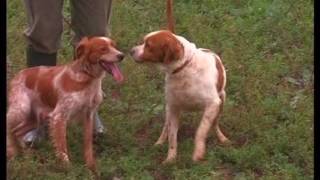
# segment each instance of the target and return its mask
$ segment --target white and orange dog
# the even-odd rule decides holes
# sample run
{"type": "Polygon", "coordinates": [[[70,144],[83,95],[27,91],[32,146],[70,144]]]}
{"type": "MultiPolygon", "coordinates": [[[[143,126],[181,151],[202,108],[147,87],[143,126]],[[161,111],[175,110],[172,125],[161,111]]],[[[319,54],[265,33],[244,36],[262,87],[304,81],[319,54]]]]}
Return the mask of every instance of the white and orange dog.
{"type": "Polygon", "coordinates": [[[166,113],[166,120],[161,134],[156,144],[163,144],[168,137],[169,145],[168,155],[164,163],[171,162],[176,159],[177,151],[177,143],[178,121],[179,116],[182,111],[200,110],[204,110],[203,116],[195,136],[195,147],[193,155],[193,161],[203,160],[206,147],[206,140],[208,133],[212,126],[214,127],[220,142],[225,143],[229,141],[221,131],[218,122],[218,117],[221,112],[225,98],[226,72],[219,56],[207,49],[198,48],[192,43],[180,36],[174,34],[167,30],[163,30],[150,33],[144,37],[144,41],[142,45],[135,46],[131,50],[131,55],[136,62],[148,62],[158,64],[166,72],[165,83],[166,113]]]}
{"type": "Polygon", "coordinates": [[[67,141],[66,137],[67,123],[74,119],[76,119],[83,123],[84,141],[84,158],[89,169],[96,173],[96,165],[93,150],[93,130],[94,116],[102,100],[102,81],[107,72],[111,74],[117,82],[122,82],[123,77],[116,63],[121,61],[124,57],[123,53],[116,49],[114,42],[110,39],[105,37],[84,37],[80,42],[76,50],[76,60],[68,64],[64,65],[50,67],[42,66],[35,67],[22,70],[13,78],[10,84],[9,100],[7,116],[7,157],[11,159],[17,152],[17,148],[23,145],[21,138],[32,129],[36,128],[45,124],[49,124],[49,130],[53,144],[55,148],[57,157],[64,162],[69,163],[69,157],[67,147],[67,141]]]}

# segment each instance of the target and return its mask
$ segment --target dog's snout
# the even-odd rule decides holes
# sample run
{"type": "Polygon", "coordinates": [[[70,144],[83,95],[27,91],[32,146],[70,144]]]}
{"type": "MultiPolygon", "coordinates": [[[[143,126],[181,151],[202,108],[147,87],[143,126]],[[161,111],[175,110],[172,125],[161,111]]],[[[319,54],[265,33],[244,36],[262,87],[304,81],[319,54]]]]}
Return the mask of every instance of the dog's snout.
{"type": "Polygon", "coordinates": [[[117,57],[120,61],[124,59],[125,55],[122,53],[120,54],[118,54],[117,57]]]}

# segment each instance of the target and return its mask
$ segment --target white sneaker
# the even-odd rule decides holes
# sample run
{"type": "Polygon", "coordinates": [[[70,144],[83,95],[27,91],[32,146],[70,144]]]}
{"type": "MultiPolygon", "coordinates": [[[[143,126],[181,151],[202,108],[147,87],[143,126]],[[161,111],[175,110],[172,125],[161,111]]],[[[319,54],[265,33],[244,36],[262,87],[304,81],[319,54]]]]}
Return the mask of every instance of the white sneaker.
{"type": "Polygon", "coordinates": [[[22,139],[26,146],[32,146],[33,144],[37,139],[39,135],[38,130],[39,129],[34,129],[30,131],[24,135],[23,139],[22,139]]]}
{"type": "Polygon", "coordinates": [[[95,118],[95,134],[97,135],[101,135],[105,133],[105,128],[102,123],[99,115],[97,114],[99,113],[96,113],[95,118]]]}

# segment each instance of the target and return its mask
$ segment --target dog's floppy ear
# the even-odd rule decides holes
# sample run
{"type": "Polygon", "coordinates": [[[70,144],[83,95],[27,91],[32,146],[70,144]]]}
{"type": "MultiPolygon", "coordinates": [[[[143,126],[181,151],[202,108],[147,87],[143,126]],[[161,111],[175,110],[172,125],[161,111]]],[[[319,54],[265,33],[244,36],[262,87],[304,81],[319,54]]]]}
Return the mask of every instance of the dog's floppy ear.
{"type": "Polygon", "coordinates": [[[181,43],[179,41],[175,40],[171,40],[165,45],[168,46],[163,49],[166,49],[164,58],[163,62],[164,64],[168,64],[173,61],[182,58],[183,54],[183,47],[181,43]]]}
{"type": "Polygon", "coordinates": [[[78,59],[82,56],[86,55],[88,50],[88,48],[86,47],[89,40],[88,41],[88,37],[83,37],[79,43],[78,44],[76,50],[76,59],[78,59]]]}

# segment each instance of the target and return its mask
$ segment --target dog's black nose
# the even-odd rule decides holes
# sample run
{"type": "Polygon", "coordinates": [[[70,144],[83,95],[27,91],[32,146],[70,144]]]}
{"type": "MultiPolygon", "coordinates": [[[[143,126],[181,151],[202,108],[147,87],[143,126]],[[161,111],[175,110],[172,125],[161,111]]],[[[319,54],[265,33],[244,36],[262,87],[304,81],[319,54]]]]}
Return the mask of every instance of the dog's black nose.
{"type": "Polygon", "coordinates": [[[135,53],[135,49],[133,47],[130,51],[130,55],[133,55],[135,53]]]}
{"type": "Polygon", "coordinates": [[[120,61],[124,59],[125,55],[121,53],[122,54],[118,54],[117,57],[119,60],[120,61]]]}

